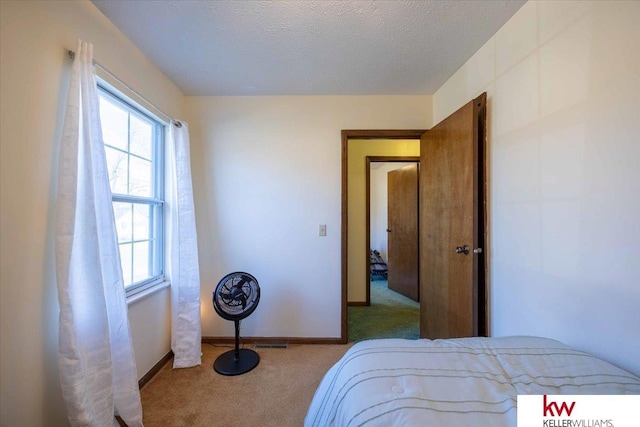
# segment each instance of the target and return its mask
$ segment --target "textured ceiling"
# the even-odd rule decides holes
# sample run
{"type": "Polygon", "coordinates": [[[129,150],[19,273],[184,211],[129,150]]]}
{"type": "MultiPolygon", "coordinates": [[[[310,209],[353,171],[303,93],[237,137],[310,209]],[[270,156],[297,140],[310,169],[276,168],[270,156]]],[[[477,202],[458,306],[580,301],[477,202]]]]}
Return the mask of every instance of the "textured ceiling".
{"type": "Polygon", "coordinates": [[[92,0],[95,5],[188,95],[397,95],[432,94],[521,7],[524,0],[420,1],[327,1],[150,1],[92,0]]]}

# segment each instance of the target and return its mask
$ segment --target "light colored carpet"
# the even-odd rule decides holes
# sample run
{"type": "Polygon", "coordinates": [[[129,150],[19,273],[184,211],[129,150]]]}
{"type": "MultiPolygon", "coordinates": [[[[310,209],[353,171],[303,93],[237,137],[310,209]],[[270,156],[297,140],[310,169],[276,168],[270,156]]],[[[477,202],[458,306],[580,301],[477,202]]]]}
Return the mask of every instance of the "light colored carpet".
{"type": "MultiPolygon", "coordinates": [[[[141,391],[145,427],[178,427],[215,426],[238,427],[300,427],[316,388],[327,370],[343,355],[350,345],[290,345],[285,349],[274,348],[256,349],[261,359],[259,365],[249,373],[237,376],[223,376],[216,373],[212,367],[215,358],[224,352],[229,351],[230,347],[214,347],[208,344],[202,344],[203,356],[203,365],[193,368],[172,370],[172,359],[141,391]]],[[[244,348],[254,348],[251,344],[244,348]]]]}

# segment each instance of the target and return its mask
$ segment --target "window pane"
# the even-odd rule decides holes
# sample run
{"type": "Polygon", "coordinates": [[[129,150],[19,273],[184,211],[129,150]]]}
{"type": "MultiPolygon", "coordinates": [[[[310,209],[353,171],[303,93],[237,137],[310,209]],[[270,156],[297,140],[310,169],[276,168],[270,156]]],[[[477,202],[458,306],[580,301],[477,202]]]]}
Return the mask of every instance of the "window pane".
{"type": "Polygon", "coordinates": [[[112,193],[127,194],[128,164],[128,156],[127,154],[111,148],[105,147],[110,186],[112,193]]]}
{"type": "Polygon", "coordinates": [[[133,227],[134,233],[133,240],[147,240],[151,238],[152,234],[150,227],[151,226],[150,219],[150,215],[151,205],[143,204],[134,204],[133,207],[133,227]]]}
{"type": "Polygon", "coordinates": [[[148,197],[152,197],[152,184],[151,161],[140,159],[131,155],[130,160],[130,171],[129,192],[128,194],[137,196],[148,197]]]}
{"type": "Polygon", "coordinates": [[[134,243],[133,256],[133,281],[136,282],[146,279],[150,276],[149,267],[150,255],[149,250],[150,246],[148,240],[143,242],[138,242],[134,243]]]}
{"type": "Polygon", "coordinates": [[[125,287],[132,284],[132,243],[128,243],[119,245],[121,262],[123,274],[123,279],[125,287]]]}
{"type": "Polygon", "coordinates": [[[133,221],[133,212],[132,214],[133,205],[129,203],[115,202],[113,203],[114,209],[114,213],[118,238],[118,242],[130,242],[132,239],[133,221]]]}
{"type": "Polygon", "coordinates": [[[160,277],[163,271],[163,229],[162,218],[163,205],[154,198],[162,196],[162,170],[155,170],[163,164],[163,125],[157,122],[142,111],[128,104],[100,87],[100,102],[102,126],[111,190],[114,195],[113,207],[118,237],[124,284],[130,290],[137,284],[160,277]]]}
{"type": "Polygon", "coordinates": [[[129,113],[113,103],[106,98],[101,96],[100,99],[100,114],[102,129],[104,143],[111,146],[119,148],[126,151],[128,147],[128,119],[129,113]]]}
{"type": "Polygon", "coordinates": [[[146,159],[150,160],[152,155],[153,131],[151,124],[140,119],[134,115],[130,115],[130,152],[146,159]]]}

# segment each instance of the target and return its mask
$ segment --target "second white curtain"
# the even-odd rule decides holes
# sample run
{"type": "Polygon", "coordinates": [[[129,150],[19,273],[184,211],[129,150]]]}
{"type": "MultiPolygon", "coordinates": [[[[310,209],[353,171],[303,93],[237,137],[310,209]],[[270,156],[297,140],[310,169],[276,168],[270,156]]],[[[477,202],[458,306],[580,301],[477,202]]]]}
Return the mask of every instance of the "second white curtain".
{"type": "Polygon", "coordinates": [[[169,125],[167,144],[167,203],[170,217],[168,235],[170,249],[168,269],[172,295],[172,348],[174,355],[174,368],[184,368],[201,365],[200,281],[193,192],[191,177],[190,152],[188,125],[184,122],[174,122],[169,125]]]}

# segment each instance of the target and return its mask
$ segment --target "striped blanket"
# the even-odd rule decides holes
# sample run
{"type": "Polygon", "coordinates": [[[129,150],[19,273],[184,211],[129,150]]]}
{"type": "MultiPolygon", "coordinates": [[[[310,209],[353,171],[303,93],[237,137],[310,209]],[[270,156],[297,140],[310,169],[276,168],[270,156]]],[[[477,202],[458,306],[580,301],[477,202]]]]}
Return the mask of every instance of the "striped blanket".
{"type": "Polygon", "coordinates": [[[356,344],[326,373],[313,398],[305,419],[304,427],[344,427],[369,426],[399,427],[424,426],[516,426],[516,402],[518,394],[640,394],[640,378],[587,353],[573,349],[557,341],[532,337],[508,337],[504,338],[473,338],[442,340],[412,340],[390,339],[364,341],[356,344]]]}

